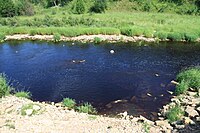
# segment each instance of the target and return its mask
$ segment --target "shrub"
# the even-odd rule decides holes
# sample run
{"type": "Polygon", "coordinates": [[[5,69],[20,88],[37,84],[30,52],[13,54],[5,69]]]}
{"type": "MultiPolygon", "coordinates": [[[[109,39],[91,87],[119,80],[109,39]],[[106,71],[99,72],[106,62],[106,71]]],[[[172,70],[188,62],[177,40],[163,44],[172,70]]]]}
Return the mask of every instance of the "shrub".
{"type": "Polygon", "coordinates": [[[70,108],[68,109],[73,109],[75,107],[76,103],[74,99],[66,98],[64,98],[62,102],[63,106],[70,108]]]}
{"type": "Polygon", "coordinates": [[[90,11],[93,12],[97,13],[101,13],[105,12],[105,11],[107,8],[107,4],[106,0],[95,0],[94,4],[91,8],[90,11]]]}
{"type": "Polygon", "coordinates": [[[59,42],[61,38],[61,35],[59,33],[55,33],[53,37],[54,41],[55,42],[59,42]]]}
{"type": "Polygon", "coordinates": [[[20,97],[30,99],[31,97],[31,93],[30,92],[20,91],[21,92],[17,92],[15,95],[16,97],[20,97]]]}
{"type": "Polygon", "coordinates": [[[200,85],[200,68],[198,67],[194,68],[190,68],[183,71],[178,74],[176,78],[179,83],[184,82],[188,83],[188,87],[190,87],[196,90],[197,91],[199,91],[200,85]]]}
{"type": "Polygon", "coordinates": [[[183,80],[176,86],[175,93],[177,95],[179,95],[186,92],[189,88],[189,86],[187,82],[183,80]]]}
{"type": "Polygon", "coordinates": [[[98,44],[99,43],[101,42],[101,38],[97,37],[94,38],[94,43],[98,44]]]}
{"type": "Polygon", "coordinates": [[[5,96],[9,95],[12,89],[9,85],[7,81],[7,79],[5,75],[6,74],[0,74],[0,98],[4,97],[5,96]]]}
{"type": "Polygon", "coordinates": [[[156,37],[162,40],[168,39],[167,38],[167,33],[165,32],[157,32],[153,35],[156,37]]]}
{"type": "Polygon", "coordinates": [[[82,113],[95,114],[97,113],[96,109],[90,104],[89,103],[85,103],[82,105],[77,107],[77,111],[82,113]]]}
{"type": "Polygon", "coordinates": [[[138,27],[134,27],[130,28],[122,28],[121,30],[121,34],[129,36],[138,36],[143,35],[143,31],[142,28],[138,27]]]}
{"type": "Polygon", "coordinates": [[[16,4],[15,8],[17,15],[25,15],[30,16],[34,15],[34,7],[28,0],[25,0],[21,1],[17,1],[16,4]]]}
{"type": "Polygon", "coordinates": [[[183,40],[183,36],[179,33],[173,32],[174,33],[169,33],[167,37],[167,39],[169,39],[173,41],[179,41],[183,40]]]}
{"type": "Polygon", "coordinates": [[[166,113],[166,116],[170,123],[171,121],[171,123],[179,120],[180,120],[183,115],[184,117],[184,112],[180,106],[177,105],[173,107],[166,113]]]}
{"type": "Polygon", "coordinates": [[[74,8],[74,13],[79,14],[83,14],[84,13],[86,9],[85,4],[83,0],[76,0],[75,4],[73,8],[74,8]]]}
{"type": "Polygon", "coordinates": [[[186,41],[189,42],[193,42],[197,40],[198,39],[198,35],[194,34],[185,33],[185,35],[184,36],[186,41]]]}
{"type": "Polygon", "coordinates": [[[0,0],[0,16],[5,17],[13,17],[15,14],[15,9],[14,4],[12,0],[0,0]]]}

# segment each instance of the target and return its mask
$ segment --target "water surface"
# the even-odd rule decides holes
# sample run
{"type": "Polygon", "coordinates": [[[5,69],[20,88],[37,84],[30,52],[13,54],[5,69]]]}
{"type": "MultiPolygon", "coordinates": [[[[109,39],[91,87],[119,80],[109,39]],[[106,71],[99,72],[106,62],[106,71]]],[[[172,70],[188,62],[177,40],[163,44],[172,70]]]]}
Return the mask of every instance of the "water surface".
{"type": "Polygon", "coordinates": [[[101,113],[113,114],[126,111],[131,114],[152,114],[162,107],[162,105],[168,102],[170,96],[167,91],[173,91],[174,86],[170,84],[171,80],[175,79],[176,74],[181,70],[187,67],[199,65],[200,61],[200,45],[181,43],[164,43],[138,46],[138,43],[126,44],[103,44],[97,45],[76,43],[73,46],[71,42],[67,42],[56,44],[44,42],[18,41],[11,41],[0,44],[0,73],[6,73],[9,78],[18,90],[27,90],[31,92],[33,100],[40,101],[48,101],[59,102],[65,97],[69,97],[74,99],[78,102],[91,102],[98,110],[101,113]],[[118,100],[127,100],[126,102],[115,104],[116,103],[108,104],[111,102],[118,100]],[[115,50],[115,54],[109,54],[111,49],[115,50]]]}

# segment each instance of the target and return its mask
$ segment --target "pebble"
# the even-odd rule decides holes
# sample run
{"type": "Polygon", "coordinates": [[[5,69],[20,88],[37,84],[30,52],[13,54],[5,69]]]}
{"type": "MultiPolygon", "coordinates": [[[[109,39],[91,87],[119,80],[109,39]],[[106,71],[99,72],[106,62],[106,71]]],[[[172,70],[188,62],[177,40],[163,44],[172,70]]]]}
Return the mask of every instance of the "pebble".
{"type": "Polygon", "coordinates": [[[33,109],[27,109],[25,112],[27,116],[31,116],[33,112],[33,109]]]}
{"type": "Polygon", "coordinates": [[[110,53],[113,54],[116,52],[114,50],[110,50],[110,53]]]}

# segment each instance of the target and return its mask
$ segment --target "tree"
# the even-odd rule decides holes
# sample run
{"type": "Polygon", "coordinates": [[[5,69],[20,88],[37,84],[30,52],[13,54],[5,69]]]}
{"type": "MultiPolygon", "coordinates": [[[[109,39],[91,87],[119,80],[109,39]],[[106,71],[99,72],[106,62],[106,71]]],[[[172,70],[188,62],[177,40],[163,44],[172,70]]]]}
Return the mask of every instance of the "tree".
{"type": "Polygon", "coordinates": [[[15,8],[14,4],[12,0],[0,0],[0,16],[5,17],[11,17],[15,16],[15,8]]]}
{"type": "Polygon", "coordinates": [[[105,11],[107,8],[107,4],[106,0],[95,0],[94,4],[91,8],[90,10],[91,12],[100,13],[105,12],[105,11]]]}

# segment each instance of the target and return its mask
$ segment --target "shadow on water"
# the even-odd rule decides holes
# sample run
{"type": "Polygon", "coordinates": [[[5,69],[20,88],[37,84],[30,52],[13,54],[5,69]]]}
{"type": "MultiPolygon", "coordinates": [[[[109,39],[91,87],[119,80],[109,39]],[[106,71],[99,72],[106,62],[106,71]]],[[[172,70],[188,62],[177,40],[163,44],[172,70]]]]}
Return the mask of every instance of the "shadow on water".
{"type": "Polygon", "coordinates": [[[67,42],[63,42],[56,44],[50,42],[28,41],[12,41],[1,44],[0,46],[0,72],[4,72],[12,79],[17,81],[22,87],[15,85],[18,89],[27,89],[33,94],[33,100],[59,102],[65,97],[75,98],[77,102],[90,102],[97,108],[100,114],[114,115],[126,111],[130,114],[136,116],[141,114],[151,119],[155,119],[158,111],[161,107],[169,101],[171,96],[167,91],[173,91],[175,87],[169,83],[173,80],[178,72],[186,67],[199,65],[200,59],[200,45],[196,44],[180,43],[175,43],[147,44],[128,43],[106,44],[100,44],[98,45],[67,42]],[[116,52],[113,54],[109,53],[112,48],[116,52]]]}

